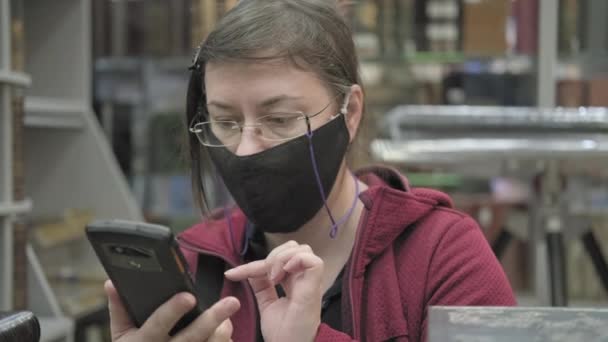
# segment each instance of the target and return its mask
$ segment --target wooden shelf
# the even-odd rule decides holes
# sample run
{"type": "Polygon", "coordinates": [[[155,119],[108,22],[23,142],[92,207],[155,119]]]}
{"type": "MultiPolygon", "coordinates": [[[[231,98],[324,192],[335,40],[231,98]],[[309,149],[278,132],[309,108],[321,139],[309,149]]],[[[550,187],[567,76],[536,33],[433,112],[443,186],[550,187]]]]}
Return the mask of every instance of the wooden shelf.
{"type": "MultiPolygon", "coordinates": [[[[0,188],[0,310],[10,310],[14,299],[13,256],[9,247],[13,245],[12,216],[29,211],[28,219],[51,217],[67,208],[95,208],[95,215],[142,221],[141,212],[117,163],[109,143],[95,117],[91,104],[91,0],[66,0],[62,1],[24,1],[22,13],[23,36],[15,37],[10,34],[0,34],[0,56],[11,56],[11,47],[22,47],[25,52],[24,68],[27,72],[9,70],[10,61],[3,57],[0,69],[0,90],[0,102],[5,108],[0,109],[0,147],[11,147],[15,141],[12,129],[13,121],[12,90],[28,87],[27,91],[18,92],[25,95],[23,122],[25,126],[21,136],[16,137],[23,142],[23,171],[24,191],[32,199],[15,203],[11,199],[12,177],[0,177],[9,179],[0,188]]],[[[71,317],[61,303],[78,306],[74,295],[86,302],[88,298],[86,292],[66,291],[59,293],[49,285],[46,272],[55,271],[52,267],[44,268],[40,261],[57,266],[66,264],[84,274],[102,268],[85,239],[79,244],[74,235],[70,235],[60,242],[76,242],[68,248],[56,248],[39,258],[31,245],[26,246],[27,267],[27,308],[38,317],[41,325],[41,341],[73,342],[79,317],[71,317]]],[[[0,33],[10,32],[11,10],[10,1],[0,0],[0,33]]],[[[15,163],[10,153],[0,153],[0,176],[9,175],[15,163]]],[[[91,305],[83,313],[97,309],[91,305]]],[[[90,303],[102,302],[97,298],[92,298],[90,303]]]]}
{"type": "Polygon", "coordinates": [[[80,129],[84,127],[84,113],[88,111],[87,105],[77,101],[61,99],[40,97],[27,97],[25,103],[25,112],[26,110],[25,123],[26,127],[66,128],[71,129],[80,129]]]}
{"type": "Polygon", "coordinates": [[[4,216],[9,215],[26,213],[32,210],[32,204],[31,200],[27,200],[23,201],[10,203],[0,203],[0,216],[4,216]]]}
{"type": "Polygon", "coordinates": [[[11,71],[7,70],[0,70],[0,83],[4,83],[17,86],[24,87],[28,87],[31,83],[31,79],[29,75],[24,73],[11,71]]]}

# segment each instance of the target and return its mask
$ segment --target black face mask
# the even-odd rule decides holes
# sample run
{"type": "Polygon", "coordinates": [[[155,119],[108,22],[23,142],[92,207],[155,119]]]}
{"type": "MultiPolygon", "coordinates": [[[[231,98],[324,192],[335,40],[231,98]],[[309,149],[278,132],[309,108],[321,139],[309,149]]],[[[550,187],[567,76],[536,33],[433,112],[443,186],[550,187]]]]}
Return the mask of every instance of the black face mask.
{"type": "Polygon", "coordinates": [[[312,137],[305,135],[256,154],[239,157],[224,147],[208,147],[209,153],[226,186],[240,208],[257,229],[271,233],[283,233],[294,232],[311,219],[324,206],[324,199],[315,174],[315,167],[311,155],[315,156],[321,186],[327,197],[331,192],[349,143],[349,134],[343,114],[312,132],[312,137]],[[309,152],[311,142],[314,153],[309,152]]]}

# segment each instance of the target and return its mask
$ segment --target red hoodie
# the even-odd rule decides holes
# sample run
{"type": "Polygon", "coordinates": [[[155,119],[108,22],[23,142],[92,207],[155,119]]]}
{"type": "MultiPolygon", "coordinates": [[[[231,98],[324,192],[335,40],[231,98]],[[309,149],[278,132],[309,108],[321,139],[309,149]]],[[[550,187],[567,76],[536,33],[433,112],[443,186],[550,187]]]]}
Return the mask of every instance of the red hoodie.
{"type": "MultiPolygon", "coordinates": [[[[512,290],[505,275],[476,222],[469,217],[452,209],[451,199],[441,192],[425,189],[410,189],[406,179],[393,169],[377,167],[359,171],[357,176],[370,187],[359,195],[364,207],[353,252],[344,277],[342,296],[342,322],[345,332],[335,330],[323,323],[319,328],[316,341],[419,341],[426,339],[427,311],[430,305],[480,305],[512,306],[516,304],[512,290]]],[[[245,216],[236,209],[232,214],[233,243],[226,219],[208,221],[194,226],[180,235],[180,243],[193,274],[197,268],[198,252],[221,258],[229,268],[242,264],[242,258],[239,252],[245,238],[245,216]]],[[[256,337],[257,310],[254,296],[247,282],[224,281],[220,296],[235,296],[241,301],[241,308],[232,318],[234,329],[233,338],[234,342],[254,342],[256,337]]]]}

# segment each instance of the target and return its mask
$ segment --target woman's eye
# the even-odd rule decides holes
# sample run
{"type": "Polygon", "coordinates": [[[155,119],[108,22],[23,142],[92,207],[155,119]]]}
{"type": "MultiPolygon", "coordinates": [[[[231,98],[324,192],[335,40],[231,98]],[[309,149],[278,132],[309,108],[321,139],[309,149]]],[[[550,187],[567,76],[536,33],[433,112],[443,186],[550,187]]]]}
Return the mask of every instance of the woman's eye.
{"type": "Polygon", "coordinates": [[[289,120],[289,118],[277,116],[278,117],[272,117],[268,118],[268,121],[274,124],[284,124],[288,122],[289,120]]]}
{"type": "Polygon", "coordinates": [[[267,124],[276,125],[288,125],[292,124],[296,121],[299,116],[300,115],[294,114],[278,114],[276,115],[268,115],[261,120],[267,124]]]}
{"type": "Polygon", "coordinates": [[[218,121],[213,123],[215,124],[215,125],[222,128],[230,128],[234,126],[234,122],[228,121],[218,121]]]}
{"type": "Polygon", "coordinates": [[[212,116],[210,119],[210,121],[237,121],[234,117],[226,116],[212,116]]]}

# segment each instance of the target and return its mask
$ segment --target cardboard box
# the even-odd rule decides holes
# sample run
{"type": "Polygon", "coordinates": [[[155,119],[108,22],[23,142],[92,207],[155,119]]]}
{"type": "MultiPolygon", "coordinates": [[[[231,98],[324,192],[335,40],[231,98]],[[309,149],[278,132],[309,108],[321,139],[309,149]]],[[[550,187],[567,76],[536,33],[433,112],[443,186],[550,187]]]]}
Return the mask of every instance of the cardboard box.
{"type": "Polygon", "coordinates": [[[599,78],[597,79],[591,79],[588,83],[588,105],[591,106],[608,107],[608,78],[599,78]]]}
{"type": "Polygon", "coordinates": [[[463,49],[466,54],[478,56],[491,56],[502,55],[507,51],[506,30],[506,26],[507,18],[510,13],[510,1],[506,0],[464,0],[463,16],[463,49]]]}
{"type": "Polygon", "coordinates": [[[557,97],[556,102],[558,106],[565,107],[575,107],[584,106],[587,104],[586,93],[586,85],[585,81],[579,80],[562,80],[557,82],[557,97]]]}

